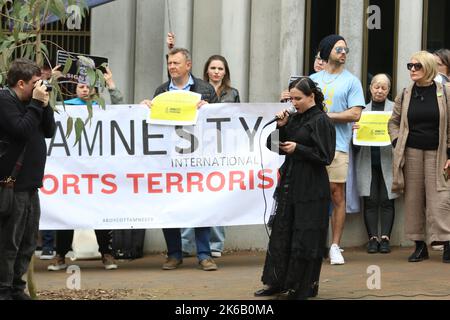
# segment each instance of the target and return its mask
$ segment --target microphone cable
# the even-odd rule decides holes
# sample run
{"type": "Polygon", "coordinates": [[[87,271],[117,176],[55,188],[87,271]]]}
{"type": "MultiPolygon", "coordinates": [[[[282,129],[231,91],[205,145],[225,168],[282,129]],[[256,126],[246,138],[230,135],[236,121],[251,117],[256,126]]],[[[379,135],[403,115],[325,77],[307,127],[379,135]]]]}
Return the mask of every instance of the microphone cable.
{"type": "Polygon", "coordinates": [[[267,208],[267,200],[265,192],[265,183],[264,185],[265,179],[265,175],[263,159],[263,155],[261,143],[262,137],[265,127],[263,127],[259,135],[259,141],[258,146],[259,144],[260,159],[260,163],[263,181],[262,186],[262,191],[264,202],[264,210],[263,219],[266,232],[268,238],[270,241],[270,234],[268,226],[266,222],[267,208]]]}
{"type": "MultiPolygon", "coordinates": [[[[271,258],[269,259],[273,259],[270,250],[269,245],[271,237],[271,233],[270,233],[268,224],[266,223],[267,207],[267,198],[265,192],[265,175],[263,159],[263,155],[262,148],[261,144],[262,134],[267,125],[263,127],[260,133],[259,138],[260,163],[263,180],[262,187],[262,191],[264,202],[264,225],[267,236],[269,240],[268,244],[267,245],[267,251],[266,255],[271,258]]],[[[278,274],[277,276],[276,268],[275,264],[271,263],[272,264],[274,280],[275,279],[277,280],[275,281],[279,281],[278,274]]],[[[274,213],[274,215],[276,215],[277,207],[276,199],[274,199],[273,207],[274,213]]],[[[279,183],[278,178],[278,173],[276,182],[277,188],[279,183]]],[[[270,222],[270,216],[269,218],[269,224],[270,222]]]]}

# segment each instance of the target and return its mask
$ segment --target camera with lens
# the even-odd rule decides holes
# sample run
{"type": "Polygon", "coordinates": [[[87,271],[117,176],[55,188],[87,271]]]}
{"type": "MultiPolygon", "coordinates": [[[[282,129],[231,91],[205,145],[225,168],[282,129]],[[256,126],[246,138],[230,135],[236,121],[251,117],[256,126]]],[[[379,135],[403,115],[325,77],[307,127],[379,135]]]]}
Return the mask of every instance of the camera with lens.
{"type": "Polygon", "coordinates": [[[46,92],[51,92],[53,87],[52,86],[48,81],[44,80],[43,79],[42,84],[46,86],[46,92]]]}

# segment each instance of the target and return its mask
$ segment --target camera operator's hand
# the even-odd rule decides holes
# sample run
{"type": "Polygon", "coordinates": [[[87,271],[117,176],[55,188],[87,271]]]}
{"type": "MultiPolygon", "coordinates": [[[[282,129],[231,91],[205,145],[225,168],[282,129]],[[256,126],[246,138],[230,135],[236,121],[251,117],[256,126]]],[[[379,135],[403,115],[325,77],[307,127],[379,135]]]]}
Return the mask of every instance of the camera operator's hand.
{"type": "Polygon", "coordinates": [[[40,80],[35,83],[33,92],[32,97],[34,99],[42,102],[43,103],[43,107],[45,107],[48,105],[49,99],[49,93],[47,92],[47,88],[45,84],[44,84],[42,80],[40,80]]]}

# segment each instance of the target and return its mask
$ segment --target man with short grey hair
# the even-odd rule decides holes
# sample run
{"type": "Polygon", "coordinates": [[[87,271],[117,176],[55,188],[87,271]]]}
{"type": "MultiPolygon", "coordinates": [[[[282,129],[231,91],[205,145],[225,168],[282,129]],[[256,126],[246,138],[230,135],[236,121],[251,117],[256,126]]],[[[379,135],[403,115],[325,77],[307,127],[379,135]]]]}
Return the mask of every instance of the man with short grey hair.
{"type": "MultiPolygon", "coordinates": [[[[155,92],[154,97],[160,94],[168,91],[179,90],[191,91],[201,94],[201,100],[196,107],[200,108],[203,105],[210,103],[217,103],[218,99],[214,87],[209,83],[195,77],[191,73],[192,63],[189,51],[183,48],[174,48],[169,51],[167,61],[170,80],[158,87],[155,92]]],[[[179,228],[165,228],[163,231],[167,246],[168,252],[168,258],[161,268],[165,270],[172,270],[177,268],[182,262],[182,248],[181,233],[179,228]]],[[[212,271],[217,270],[217,266],[211,257],[210,242],[210,227],[194,227],[197,252],[199,263],[204,271],[212,271]]],[[[153,103],[149,100],[144,100],[141,104],[147,104],[150,108],[153,103]]]]}

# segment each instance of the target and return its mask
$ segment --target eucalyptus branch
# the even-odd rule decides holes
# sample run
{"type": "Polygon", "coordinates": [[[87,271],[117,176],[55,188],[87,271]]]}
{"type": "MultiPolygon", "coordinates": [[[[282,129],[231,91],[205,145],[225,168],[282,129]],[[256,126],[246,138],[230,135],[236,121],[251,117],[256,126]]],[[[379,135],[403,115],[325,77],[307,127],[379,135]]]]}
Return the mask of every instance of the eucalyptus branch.
{"type": "Polygon", "coordinates": [[[21,20],[10,16],[11,15],[7,15],[0,11],[0,16],[5,17],[10,20],[11,20],[25,24],[30,25],[28,26],[34,27],[34,24],[26,21],[25,20],[21,20]]]}
{"type": "Polygon", "coordinates": [[[56,43],[50,40],[45,39],[41,41],[43,42],[41,43],[48,43],[52,45],[53,45],[59,49],[64,50],[62,51],[66,52],[68,51],[56,43]]]}

